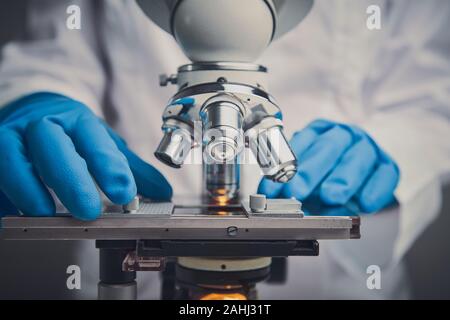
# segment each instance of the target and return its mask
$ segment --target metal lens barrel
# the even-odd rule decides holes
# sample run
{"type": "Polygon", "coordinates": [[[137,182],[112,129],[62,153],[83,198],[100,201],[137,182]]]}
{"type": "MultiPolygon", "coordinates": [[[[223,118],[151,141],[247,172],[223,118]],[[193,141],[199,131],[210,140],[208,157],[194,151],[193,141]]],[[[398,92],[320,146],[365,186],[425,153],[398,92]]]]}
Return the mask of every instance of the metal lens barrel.
{"type": "Polygon", "coordinates": [[[204,133],[203,137],[204,145],[204,159],[205,163],[204,168],[205,184],[208,195],[215,204],[224,205],[237,197],[240,188],[239,173],[239,155],[243,149],[244,143],[242,127],[243,123],[243,116],[238,106],[228,101],[215,100],[217,101],[207,105],[204,109],[202,113],[204,133]]]}
{"type": "Polygon", "coordinates": [[[181,168],[184,162],[192,147],[193,141],[191,134],[187,129],[181,128],[171,128],[166,131],[162,140],[160,144],[155,153],[156,158],[167,165],[174,168],[181,168]]]}
{"type": "MultiPolygon", "coordinates": [[[[289,145],[280,125],[275,122],[279,120],[274,120],[276,125],[268,126],[261,126],[252,129],[247,132],[248,144],[254,155],[265,176],[270,179],[276,182],[285,183],[292,179],[295,175],[297,171],[297,160],[289,145]]],[[[274,119],[269,119],[266,123],[269,122],[274,119]]]]}

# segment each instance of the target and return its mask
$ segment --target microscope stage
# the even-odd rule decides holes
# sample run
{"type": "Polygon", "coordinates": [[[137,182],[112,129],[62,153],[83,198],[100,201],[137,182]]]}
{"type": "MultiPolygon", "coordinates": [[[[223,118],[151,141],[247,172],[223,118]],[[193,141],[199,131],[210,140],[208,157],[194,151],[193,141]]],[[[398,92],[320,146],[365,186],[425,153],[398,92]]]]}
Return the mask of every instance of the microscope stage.
{"type": "Polygon", "coordinates": [[[247,241],[273,241],[339,239],[354,239],[360,237],[359,227],[360,221],[359,217],[339,216],[303,216],[303,212],[293,210],[289,207],[290,203],[287,199],[283,210],[277,210],[265,213],[252,214],[247,205],[209,206],[205,205],[193,206],[175,205],[171,203],[161,203],[143,202],[137,211],[125,214],[117,207],[110,207],[98,220],[91,222],[85,222],[74,219],[66,214],[43,218],[29,217],[6,217],[2,219],[2,227],[0,231],[0,238],[8,240],[158,240],[247,241]]]}

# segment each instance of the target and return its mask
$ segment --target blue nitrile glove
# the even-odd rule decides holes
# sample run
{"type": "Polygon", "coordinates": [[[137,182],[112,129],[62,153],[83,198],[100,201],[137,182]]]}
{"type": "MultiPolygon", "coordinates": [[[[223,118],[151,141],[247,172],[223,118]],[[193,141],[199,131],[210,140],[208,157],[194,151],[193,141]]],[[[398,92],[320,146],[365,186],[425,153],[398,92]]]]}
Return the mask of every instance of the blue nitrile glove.
{"type": "Polygon", "coordinates": [[[94,220],[101,214],[102,202],[96,184],[113,203],[120,205],[128,204],[138,193],[153,200],[169,200],[172,195],[172,189],[164,177],[154,168],[142,160],[127,148],[125,142],[83,104],[63,96],[49,93],[39,93],[21,99],[0,110],[0,216],[16,214],[19,209],[23,214],[31,216],[52,216],[55,212],[55,204],[47,188],[51,188],[74,217],[84,220],[94,220]]]}
{"type": "Polygon", "coordinates": [[[259,192],[273,198],[281,197],[286,198],[294,197],[301,201],[315,195],[326,205],[344,205],[350,200],[355,200],[363,212],[369,213],[379,211],[394,202],[394,193],[399,181],[399,169],[395,162],[360,128],[353,126],[340,124],[324,120],[317,120],[301,131],[295,134],[291,141],[292,149],[297,156],[299,165],[297,175],[287,184],[283,185],[266,180],[262,181],[259,187],[259,192]]]}

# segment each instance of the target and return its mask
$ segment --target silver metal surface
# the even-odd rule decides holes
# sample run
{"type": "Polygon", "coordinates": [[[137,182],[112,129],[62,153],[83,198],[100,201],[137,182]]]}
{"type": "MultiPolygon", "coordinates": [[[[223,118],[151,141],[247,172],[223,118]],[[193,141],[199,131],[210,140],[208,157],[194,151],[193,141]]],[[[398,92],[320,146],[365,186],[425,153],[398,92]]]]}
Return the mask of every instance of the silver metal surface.
{"type": "Polygon", "coordinates": [[[299,201],[295,199],[269,199],[267,202],[266,211],[271,212],[284,212],[288,213],[295,212],[301,212],[302,208],[302,203],[299,201]]]}
{"type": "Polygon", "coordinates": [[[137,195],[130,203],[124,206],[123,205],[123,209],[124,213],[135,213],[139,210],[140,206],[140,199],[137,195]]]}
{"type": "Polygon", "coordinates": [[[193,86],[185,88],[178,92],[171,100],[169,106],[180,99],[195,96],[198,103],[201,107],[205,101],[216,95],[221,93],[228,94],[232,94],[242,101],[246,101],[250,108],[262,105],[264,106],[264,110],[270,115],[274,115],[280,111],[273,97],[263,90],[250,85],[235,83],[225,83],[215,82],[213,83],[207,83],[200,85],[193,86]]]}
{"type": "Polygon", "coordinates": [[[213,70],[215,71],[219,70],[224,71],[242,71],[263,72],[265,73],[269,71],[267,68],[261,65],[247,63],[225,62],[210,62],[208,63],[197,63],[185,65],[179,67],[178,72],[180,73],[184,72],[205,71],[209,71],[213,70]]]}
{"type": "MultiPolygon", "coordinates": [[[[203,124],[203,140],[206,144],[205,150],[206,160],[221,161],[230,161],[233,157],[236,158],[241,149],[241,131],[244,131],[246,144],[252,151],[266,177],[274,181],[283,183],[287,182],[296,174],[297,166],[297,161],[283,133],[283,122],[277,118],[281,113],[278,107],[267,93],[259,88],[241,84],[221,83],[217,82],[193,86],[183,89],[173,97],[163,115],[165,121],[188,123],[190,127],[194,127],[195,122],[201,120],[203,124]],[[186,109],[175,102],[184,98],[190,98],[195,100],[195,104],[186,109]]],[[[181,158],[174,164],[172,160],[174,154],[162,153],[158,150],[157,155],[164,162],[175,167],[180,167],[181,158]]],[[[172,144],[168,140],[166,144],[172,144]]]]}
{"type": "Polygon", "coordinates": [[[69,217],[34,218],[20,217],[10,217],[2,219],[2,229],[0,233],[0,238],[7,240],[81,240],[85,239],[108,240],[219,240],[230,239],[229,228],[234,226],[237,230],[231,239],[235,240],[309,240],[332,239],[347,239],[359,237],[359,219],[348,217],[309,217],[299,218],[262,216],[249,218],[245,215],[227,216],[179,216],[175,214],[170,217],[156,216],[149,214],[106,214],[95,222],[82,222],[69,217]]]}
{"type": "Polygon", "coordinates": [[[236,258],[226,257],[228,258],[200,257],[178,257],[177,261],[180,266],[193,270],[213,271],[220,272],[231,272],[248,271],[261,269],[266,268],[270,266],[272,262],[272,258],[268,257],[236,258]]]}
{"type": "Polygon", "coordinates": [[[249,205],[252,213],[261,213],[265,211],[267,206],[267,200],[265,195],[262,195],[259,194],[255,195],[250,195],[249,205]]]}
{"type": "Polygon", "coordinates": [[[128,254],[124,260],[122,266],[122,271],[127,272],[131,272],[146,271],[144,272],[153,271],[164,271],[166,264],[166,259],[163,257],[143,257],[137,255],[136,250],[128,254]]]}
{"type": "Polygon", "coordinates": [[[133,300],[137,300],[137,283],[135,282],[130,283],[126,284],[107,284],[100,282],[98,285],[98,299],[106,301],[133,300]]]}
{"type": "Polygon", "coordinates": [[[167,165],[174,168],[180,168],[183,164],[186,158],[194,144],[192,134],[185,126],[172,126],[169,128],[169,123],[165,122],[165,131],[164,136],[159,145],[155,153],[155,157],[167,165]]]}
{"type": "Polygon", "coordinates": [[[247,142],[265,176],[270,179],[276,182],[285,183],[292,179],[295,175],[297,171],[297,160],[292,150],[289,145],[283,132],[281,123],[278,119],[272,118],[266,118],[260,123],[246,132],[247,142]]]}
{"type": "Polygon", "coordinates": [[[212,163],[204,165],[204,190],[206,190],[207,196],[211,199],[213,203],[225,204],[237,197],[240,189],[240,167],[236,158],[236,162],[232,163],[212,163]]]}
{"type": "MultiPolygon", "coordinates": [[[[163,113],[163,131],[165,132],[174,130],[178,128],[182,128],[190,132],[194,144],[198,143],[195,139],[195,132],[193,131],[197,123],[203,123],[202,115],[205,108],[219,97],[224,101],[230,102],[236,105],[241,111],[243,120],[242,129],[246,131],[254,127],[267,118],[274,118],[281,114],[280,110],[271,96],[261,89],[253,86],[240,84],[214,82],[188,87],[181,90],[171,99],[163,113]],[[187,106],[181,105],[177,102],[184,99],[195,100],[194,104],[187,106]]],[[[219,118],[223,120],[227,119],[231,120],[227,118],[219,118]]],[[[281,121],[277,124],[282,126],[281,121]]],[[[200,134],[200,138],[204,135],[200,134]]]]}
{"type": "Polygon", "coordinates": [[[165,217],[169,217],[173,214],[175,206],[173,203],[159,203],[145,202],[141,204],[140,209],[134,214],[142,215],[161,216],[165,217]]]}
{"type": "Polygon", "coordinates": [[[239,107],[235,104],[229,101],[228,97],[224,95],[223,101],[219,95],[209,103],[201,110],[203,123],[203,140],[205,144],[206,160],[210,160],[214,163],[222,164],[228,162],[234,163],[234,159],[240,154],[244,147],[243,124],[243,115],[239,107]]]}
{"type": "Polygon", "coordinates": [[[263,202],[263,201],[255,196],[251,196],[250,201],[242,203],[244,209],[250,218],[261,217],[284,218],[303,218],[304,214],[302,210],[302,203],[294,199],[268,199],[263,202]],[[257,210],[253,209],[252,206],[257,207],[257,210]],[[261,208],[264,204],[264,209],[261,210],[261,208]]]}

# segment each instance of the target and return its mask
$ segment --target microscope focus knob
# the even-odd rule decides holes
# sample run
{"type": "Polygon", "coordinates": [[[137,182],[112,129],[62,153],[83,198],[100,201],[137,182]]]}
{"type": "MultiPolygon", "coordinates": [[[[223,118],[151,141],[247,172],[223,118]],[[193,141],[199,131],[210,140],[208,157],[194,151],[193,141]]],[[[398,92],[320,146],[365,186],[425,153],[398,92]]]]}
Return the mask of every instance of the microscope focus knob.
{"type": "Polygon", "coordinates": [[[165,87],[169,85],[170,84],[174,84],[174,85],[178,83],[178,76],[174,74],[175,75],[170,75],[170,76],[166,74],[163,74],[159,76],[159,82],[161,87],[165,87]]]}

